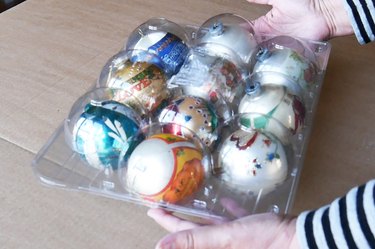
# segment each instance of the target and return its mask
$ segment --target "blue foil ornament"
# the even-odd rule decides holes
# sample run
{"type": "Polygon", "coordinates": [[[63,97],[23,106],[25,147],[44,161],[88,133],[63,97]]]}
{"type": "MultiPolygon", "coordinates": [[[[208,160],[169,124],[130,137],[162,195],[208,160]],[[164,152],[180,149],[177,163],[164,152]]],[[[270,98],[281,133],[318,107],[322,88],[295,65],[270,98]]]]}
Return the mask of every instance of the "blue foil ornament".
{"type": "Polygon", "coordinates": [[[98,102],[92,101],[86,105],[84,111],[78,119],[73,129],[73,147],[90,166],[100,169],[108,168],[117,169],[118,165],[119,157],[122,152],[126,151],[125,156],[127,156],[135,147],[134,141],[129,138],[135,135],[138,131],[140,127],[139,123],[133,118],[134,112],[131,108],[114,101],[108,101],[98,102]]]}
{"type": "Polygon", "coordinates": [[[130,34],[125,49],[128,50],[143,50],[144,54],[140,53],[133,57],[133,61],[146,61],[157,66],[162,69],[165,74],[169,77],[179,72],[180,69],[189,51],[190,37],[181,26],[164,18],[152,18],[139,26],[130,34]],[[144,57],[150,53],[156,56],[151,60],[144,60],[144,57]]]}

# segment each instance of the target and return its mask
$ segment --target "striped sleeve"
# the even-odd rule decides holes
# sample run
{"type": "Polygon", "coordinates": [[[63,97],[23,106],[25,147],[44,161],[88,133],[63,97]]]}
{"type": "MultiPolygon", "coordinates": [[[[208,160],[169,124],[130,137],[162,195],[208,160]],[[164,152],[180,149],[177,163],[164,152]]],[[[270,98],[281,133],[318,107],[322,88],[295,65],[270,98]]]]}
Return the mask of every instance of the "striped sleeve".
{"type": "Polygon", "coordinates": [[[329,205],[325,206],[313,211],[307,211],[300,214],[297,220],[297,234],[301,247],[305,249],[324,249],[332,249],[336,248],[343,249],[368,249],[375,248],[375,179],[363,185],[355,188],[349,191],[346,196],[337,199],[329,205]]]}
{"type": "Polygon", "coordinates": [[[360,44],[368,43],[375,40],[375,26],[374,22],[375,18],[375,13],[374,0],[345,0],[345,6],[346,10],[349,15],[354,32],[360,44]]]}

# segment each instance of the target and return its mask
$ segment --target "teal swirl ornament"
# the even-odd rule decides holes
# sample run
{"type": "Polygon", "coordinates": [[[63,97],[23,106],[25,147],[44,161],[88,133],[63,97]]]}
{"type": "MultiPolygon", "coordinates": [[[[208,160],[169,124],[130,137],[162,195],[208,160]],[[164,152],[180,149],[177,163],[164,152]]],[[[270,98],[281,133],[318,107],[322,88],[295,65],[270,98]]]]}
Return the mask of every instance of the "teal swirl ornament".
{"type": "Polygon", "coordinates": [[[73,147],[90,166],[100,169],[110,168],[117,169],[120,154],[126,149],[125,157],[131,152],[135,146],[134,141],[129,139],[137,133],[140,127],[139,123],[133,117],[135,114],[131,108],[114,101],[108,101],[98,102],[92,101],[85,106],[83,112],[78,119],[73,129],[73,147]]]}

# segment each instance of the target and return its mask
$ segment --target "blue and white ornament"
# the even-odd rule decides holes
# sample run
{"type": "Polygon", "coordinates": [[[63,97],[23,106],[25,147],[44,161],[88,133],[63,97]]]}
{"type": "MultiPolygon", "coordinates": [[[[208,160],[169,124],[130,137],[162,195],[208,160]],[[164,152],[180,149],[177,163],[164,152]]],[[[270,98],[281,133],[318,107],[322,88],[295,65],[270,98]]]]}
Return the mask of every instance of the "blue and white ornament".
{"type": "MultiPolygon", "coordinates": [[[[138,50],[142,50],[155,55],[160,60],[153,60],[148,62],[156,65],[163,70],[166,75],[170,76],[176,74],[181,67],[189,51],[189,46],[190,40],[184,29],[179,25],[164,18],[152,18],[139,26],[130,34],[125,49],[128,50],[133,49],[138,50]]],[[[142,54],[139,54],[133,58],[133,60],[142,59],[142,54]]]]}
{"type": "Polygon", "coordinates": [[[129,142],[129,138],[133,136],[138,132],[140,125],[137,120],[132,118],[135,115],[132,109],[124,105],[114,101],[106,101],[100,102],[92,101],[87,104],[83,112],[79,117],[74,126],[72,134],[72,141],[74,150],[81,155],[84,160],[92,167],[100,169],[109,168],[116,169],[118,166],[118,162],[120,153],[128,148],[132,149],[133,145],[129,142]]]}

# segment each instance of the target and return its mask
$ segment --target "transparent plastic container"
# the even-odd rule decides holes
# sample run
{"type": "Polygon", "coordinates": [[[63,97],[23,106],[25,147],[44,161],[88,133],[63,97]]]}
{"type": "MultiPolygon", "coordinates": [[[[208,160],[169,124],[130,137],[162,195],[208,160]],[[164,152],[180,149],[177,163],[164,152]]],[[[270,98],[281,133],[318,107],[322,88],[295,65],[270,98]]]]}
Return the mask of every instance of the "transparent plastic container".
{"type": "MultiPolygon", "coordinates": [[[[151,125],[143,128],[134,138],[138,145],[134,148],[129,157],[125,156],[121,157],[119,168],[121,169],[119,172],[120,179],[125,189],[132,195],[140,199],[158,203],[162,206],[173,204],[189,203],[200,190],[206,180],[210,178],[212,163],[210,152],[192,130],[183,134],[178,131],[183,130],[187,131],[187,127],[180,127],[176,130],[171,128],[170,123],[154,123],[151,125]]],[[[173,123],[174,128],[179,125],[173,123]]],[[[124,150],[124,155],[128,152],[124,150]]]]}
{"type": "Polygon", "coordinates": [[[153,54],[159,58],[163,62],[162,67],[163,71],[169,76],[176,74],[182,65],[189,51],[191,45],[191,41],[190,37],[183,27],[165,18],[152,18],[147,21],[136,28],[129,36],[124,49],[127,50],[143,50],[153,54]]]}
{"type": "Polygon", "coordinates": [[[277,84],[285,86],[293,94],[302,97],[312,88],[313,88],[318,79],[318,71],[316,54],[312,51],[310,46],[306,42],[299,39],[288,36],[278,36],[262,42],[258,45],[258,49],[253,60],[253,66],[250,71],[254,74],[257,74],[257,81],[260,81],[264,84],[277,84]]]}
{"type": "Polygon", "coordinates": [[[214,148],[219,136],[219,129],[220,117],[216,111],[216,108],[209,102],[199,97],[187,95],[182,95],[175,98],[164,108],[163,108],[158,117],[160,123],[171,123],[168,129],[175,131],[176,134],[186,134],[190,132],[190,130],[195,133],[200,140],[209,148],[214,148]],[[184,127],[190,129],[185,131],[184,127]]]}
{"type": "MultiPolygon", "coordinates": [[[[131,137],[137,134],[142,127],[150,123],[148,116],[142,115],[145,112],[138,112],[125,102],[120,102],[115,100],[119,93],[126,92],[123,90],[104,88],[99,88],[87,93],[76,101],[72,108],[70,113],[64,123],[64,132],[67,145],[76,153],[80,155],[82,159],[88,166],[100,169],[117,169],[118,165],[119,155],[125,148],[132,149],[131,137]]],[[[139,109],[140,104],[133,98],[131,103],[139,109]]]]}
{"type": "MultiPolygon", "coordinates": [[[[279,187],[290,177],[290,168],[294,163],[294,151],[289,141],[290,133],[286,133],[283,137],[284,141],[280,140],[273,131],[276,131],[284,125],[276,120],[258,113],[243,113],[233,117],[229,120],[225,121],[221,130],[221,142],[214,154],[214,177],[218,178],[221,184],[231,193],[231,198],[241,200],[245,194],[250,198],[256,199],[255,197],[279,191],[279,187]],[[260,118],[267,119],[267,125],[258,126],[249,124],[248,119],[253,116],[260,118]]],[[[223,196],[220,192],[218,196],[223,196]]]]}
{"type": "MultiPolygon", "coordinates": [[[[41,183],[48,186],[58,187],[70,190],[78,190],[151,207],[158,207],[171,211],[179,217],[205,222],[209,220],[231,220],[245,215],[269,211],[285,214],[289,212],[292,206],[300,175],[318,101],[330,52],[330,43],[297,39],[304,49],[302,54],[313,62],[315,70],[314,82],[305,88],[290,88],[298,84],[296,80],[279,71],[271,73],[279,77],[265,77],[266,73],[253,71],[255,54],[250,53],[251,59],[247,64],[241,59],[239,65],[230,60],[240,55],[224,57],[209,53],[211,45],[199,46],[198,35],[206,26],[202,27],[182,26],[194,45],[191,49],[188,56],[180,70],[170,79],[156,63],[163,63],[158,56],[143,50],[128,50],[120,52],[108,61],[98,79],[98,87],[106,87],[106,90],[95,90],[81,98],[73,105],[71,113],[41,149],[32,162],[33,171],[41,183]],[[127,140],[132,146],[123,146],[121,153],[114,144],[118,154],[117,167],[115,161],[107,166],[93,167],[74,141],[75,126],[88,104],[102,105],[105,99],[121,103],[119,117],[130,117],[140,123],[138,132],[127,140]],[[161,133],[171,138],[158,145],[156,149],[168,148],[176,142],[185,144],[189,150],[193,151],[204,169],[202,181],[199,164],[188,165],[189,172],[201,176],[191,180],[191,188],[184,189],[177,181],[172,192],[173,198],[163,197],[163,187],[169,176],[172,163],[164,170],[152,171],[159,167],[164,167],[164,161],[173,160],[169,152],[155,153],[154,144],[144,146],[143,152],[142,143],[161,133]],[[218,122],[212,134],[205,136],[199,133],[199,126],[190,126],[173,118],[166,118],[167,123],[159,122],[160,114],[167,108],[175,111],[174,115],[179,113],[179,106],[174,101],[185,96],[201,98],[213,109],[211,114],[216,113],[218,122]],[[116,73],[120,71],[127,61],[131,62],[130,67],[142,63],[152,66],[160,77],[158,82],[149,95],[136,92],[137,84],[144,86],[139,80],[123,80],[116,86],[117,82],[109,84],[116,73]],[[159,192],[155,193],[148,192],[157,187],[145,183],[135,184],[134,172],[145,170],[153,165],[134,166],[135,171],[128,171],[133,152],[144,155],[142,160],[155,162],[155,167],[144,179],[150,179],[158,173],[168,177],[158,181],[159,192]],[[226,59],[236,66],[242,65],[238,71],[240,87],[228,88],[221,71],[226,59]],[[253,144],[261,147],[241,156],[231,156],[229,161],[222,155],[225,148],[236,148],[232,143],[241,145],[250,141],[254,134],[258,134],[253,144]],[[304,118],[297,119],[293,102],[295,98],[299,99],[304,110],[304,118]],[[239,168],[248,159],[248,179],[236,178],[243,174],[239,168]],[[256,182],[254,176],[262,176],[265,180],[267,175],[275,176],[255,187],[250,182],[256,182]],[[273,170],[262,172],[267,167],[267,159],[273,166],[279,165],[282,170],[277,173],[273,170]],[[176,187],[183,188],[185,194],[182,198],[176,196],[176,187]],[[210,92],[218,93],[214,102],[212,98],[210,92]],[[289,83],[280,85],[280,77],[289,83]],[[151,99],[155,105],[145,104],[151,99]],[[245,98],[251,98],[245,101],[246,105],[240,102],[245,98]],[[278,155],[270,153],[277,148],[278,155]],[[205,144],[207,138],[212,144],[205,144]],[[223,83],[213,84],[212,80],[223,83]],[[154,154],[148,158],[147,153],[154,154]]],[[[269,35],[252,35],[257,44],[266,44],[272,48],[285,49],[290,42],[295,46],[294,39],[269,35]]],[[[182,113],[184,122],[188,119],[195,120],[192,113],[182,113]]],[[[231,54],[234,50],[230,47],[225,49],[231,54]]],[[[147,82],[153,84],[150,78],[145,77],[147,82]]],[[[91,157],[91,150],[82,150],[87,152],[91,157]]],[[[177,177],[177,173],[172,178],[177,177]]]]}
{"type": "Polygon", "coordinates": [[[258,128],[269,126],[269,119],[272,118],[278,121],[283,126],[274,125],[268,129],[273,129],[273,133],[283,142],[287,142],[289,133],[293,135],[300,133],[303,130],[306,116],[306,109],[304,101],[297,95],[292,94],[287,87],[282,85],[269,83],[269,81],[261,81],[255,72],[249,80],[250,84],[246,88],[246,94],[242,97],[238,107],[238,113],[252,113],[242,116],[244,120],[246,116],[247,123],[253,127],[258,128]],[[256,115],[256,113],[260,113],[262,115],[256,115]]]}
{"type": "Polygon", "coordinates": [[[245,85],[245,78],[248,77],[249,72],[247,67],[237,55],[229,48],[222,47],[220,56],[208,49],[206,44],[200,44],[192,48],[179,72],[169,81],[170,88],[179,87],[182,95],[187,95],[199,97],[213,104],[219,116],[224,119],[230,118],[234,114],[238,100],[243,93],[245,85]]]}
{"type": "Polygon", "coordinates": [[[201,25],[196,36],[195,45],[203,47],[220,57],[223,53],[225,54],[227,48],[231,48],[241,59],[245,63],[250,62],[252,56],[255,50],[256,50],[257,42],[255,38],[255,33],[253,27],[253,23],[238,15],[228,13],[224,13],[210,18],[201,25]]]}
{"type": "MultiPolygon", "coordinates": [[[[155,55],[142,50],[127,50],[125,51],[121,51],[110,58],[101,71],[97,84],[98,87],[107,87],[115,89],[122,89],[127,91],[141,103],[141,107],[152,114],[157,112],[168,101],[170,94],[167,84],[167,78],[164,72],[161,70],[163,62],[155,55]]],[[[124,98],[129,98],[126,96],[121,96],[124,98]]],[[[117,98],[121,98],[120,94],[117,98]]]]}

